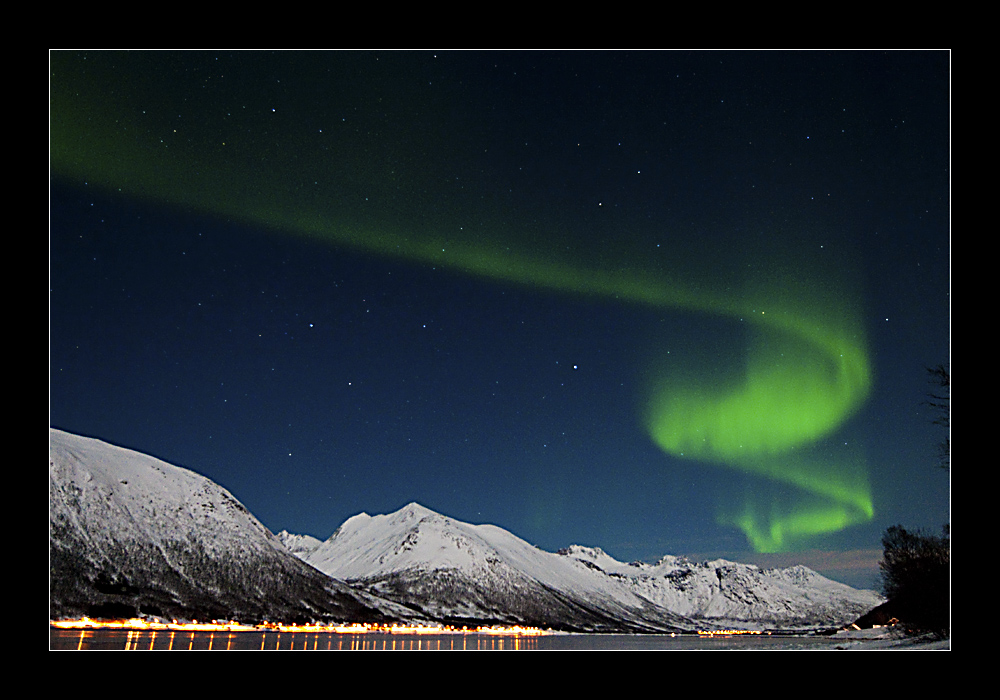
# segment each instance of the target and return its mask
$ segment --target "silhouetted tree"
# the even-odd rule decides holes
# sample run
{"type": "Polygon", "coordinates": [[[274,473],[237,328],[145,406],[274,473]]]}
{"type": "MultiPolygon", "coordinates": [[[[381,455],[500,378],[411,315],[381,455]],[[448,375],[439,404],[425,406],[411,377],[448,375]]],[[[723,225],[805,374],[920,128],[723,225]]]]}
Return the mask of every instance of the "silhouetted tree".
{"type": "MultiPolygon", "coordinates": [[[[886,614],[919,629],[946,630],[950,627],[950,528],[946,523],[941,536],[930,535],[918,530],[912,532],[899,525],[888,528],[882,538],[883,558],[879,565],[882,591],[888,600],[882,607],[886,614]]],[[[950,372],[944,364],[928,370],[932,381],[938,388],[929,395],[926,404],[938,412],[934,423],[945,427],[949,432],[940,449],[940,467],[950,470],[950,372]]]]}
{"type": "Polygon", "coordinates": [[[938,412],[938,417],[934,420],[934,424],[943,426],[947,432],[945,440],[940,444],[939,459],[939,466],[946,470],[950,469],[950,370],[942,364],[932,368],[927,368],[932,381],[938,388],[928,395],[927,405],[934,409],[938,412]]]}
{"type": "Polygon", "coordinates": [[[902,621],[922,629],[945,630],[950,626],[950,530],[946,525],[941,536],[928,535],[920,531],[911,532],[899,525],[888,528],[882,539],[884,553],[880,566],[882,592],[893,605],[894,615],[902,621]]]}

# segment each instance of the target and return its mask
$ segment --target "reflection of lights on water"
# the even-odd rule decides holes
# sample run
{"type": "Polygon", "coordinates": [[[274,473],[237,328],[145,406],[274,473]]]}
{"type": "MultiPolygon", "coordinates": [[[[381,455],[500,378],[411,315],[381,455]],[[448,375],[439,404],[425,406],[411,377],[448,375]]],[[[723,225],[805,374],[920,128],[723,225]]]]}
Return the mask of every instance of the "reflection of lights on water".
{"type": "Polygon", "coordinates": [[[536,637],[553,633],[549,630],[521,626],[457,627],[428,625],[375,625],[353,624],[329,625],[289,625],[269,622],[256,625],[246,625],[231,621],[193,622],[166,621],[135,618],[111,621],[82,618],[50,622],[53,629],[79,632],[76,649],[100,648],[102,631],[122,631],[126,636],[122,647],[126,650],[229,650],[233,649],[288,650],[524,650],[536,648],[536,637]],[[261,634],[258,648],[254,634],[261,634]]]}
{"type": "Polygon", "coordinates": [[[236,632],[253,631],[304,632],[347,633],[363,633],[377,629],[369,625],[318,625],[293,625],[265,622],[258,625],[247,625],[232,621],[220,621],[216,620],[206,623],[196,621],[188,622],[173,621],[169,622],[136,618],[124,620],[95,620],[85,617],[80,619],[52,621],[51,626],[61,629],[120,629],[133,631],[162,630],[200,632],[236,632]]]}
{"type": "MultiPolygon", "coordinates": [[[[540,636],[551,632],[536,628],[519,626],[461,627],[422,625],[378,625],[354,623],[350,624],[328,625],[317,624],[295,625],[280,623],[264,622],[257,625],[247,625],[232,621],[193,622],[163,621],[134,618],[123,620],[100,621],[85,617],[80,619],[51,621],[54,628],[75,630],[118,629],[129,631],[129,645],[138,640],[138,632],[153,631],[152,639],[155,640],[155,632],[162,630],[171,631],[170,642],[173,647],[175,632],[189,632],[193,634],[197,632],[272,632],[297,634],[301,633],[354,635],[372,633],[411,635],[436,634],[479,634],[509,636],[540,636]]],[[[211,639],[214,643],[214,634],[211,639]]]]}
{"type": "Polygon", "coordinates": [[[748,630],[727,629],[723,630],[716,630],[698,631],[698,636],[724,636],[747,635],[757,635],[766,634],[756,630],[748,630]]]}
{"type": "MultiPolygon", "coordinates": [[[[518,637],[528,637],[552,634],[551,630],[520,626],[457,627],[438,625],[381,625],[356,623],[332,625],[314,624],[295,625],[282,623],[263,622],[256,625],[247,625],[232,621],[193,622],[164,621],[135,618],[124,620],[96,620],[85,617],[79,619],[52,621],[51,626],[60,629],[76,630],[121,629],[129,632],[129,640],[138,639],[138,633],[152,630],[151,640],[155,640],[157,631],[170,631],[170,645],[172,646],[177,632],[190,632],[192,641],[196,632],[254,632],[277,633],[280,645],[280,633],[299,634],[326,634],[349,635],[369,634],[408,635],[463,635],[467,634],[518,637]]],[[[697,631],[698,636],[726,636],[771,634],[757,630],[722,629],[697,631]]]]}

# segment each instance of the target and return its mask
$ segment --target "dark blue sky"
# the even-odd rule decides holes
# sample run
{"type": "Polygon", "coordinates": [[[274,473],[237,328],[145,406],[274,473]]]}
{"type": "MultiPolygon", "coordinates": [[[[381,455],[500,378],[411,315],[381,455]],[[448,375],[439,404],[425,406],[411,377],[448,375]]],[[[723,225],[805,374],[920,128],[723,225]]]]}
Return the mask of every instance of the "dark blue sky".
{"type": "Polygon", "coordinates": [[[950,362],[950,54],[946,52],[442,52],[55,52],[51,54],[50,425],[140,450],[206,475],[232,491],[269,528],[325,537],[356,512],[383,513],[413,501],[465,521],[495,523],[549,551],[575,543],[600,546],[620,560],[653,559],[665,553],[781,564],[803,562],[847,582],[871,586],[882,532],[895,523],[937,531],[949,518],[949,473],[935,467],[943,432],[926,406],[927,367],[950,362]],[[794,508],[813,497],[759,475],[666,453],[651,439],[641,417],[654,367],[726,383],[745,372],[752,333],[742,318],[683,305],[637,304],[626,295],[581,289],[606,271],[636,287],[674,283],[699,298],[742,297],[748,283],[767,286],[768,298],[804,308],[815,295],[848,307],[871,362],[871,391],[833,431],[808,445],[813,454],[836,461],[847,451],[865,467],[873,510],[871,519],[796,542],[791,553],[756,555],[742,530],[718,521],[719,510],[752,499],[794,508]],[[468,252],[476,262],[458,262],[451,251],[468,252]]]}

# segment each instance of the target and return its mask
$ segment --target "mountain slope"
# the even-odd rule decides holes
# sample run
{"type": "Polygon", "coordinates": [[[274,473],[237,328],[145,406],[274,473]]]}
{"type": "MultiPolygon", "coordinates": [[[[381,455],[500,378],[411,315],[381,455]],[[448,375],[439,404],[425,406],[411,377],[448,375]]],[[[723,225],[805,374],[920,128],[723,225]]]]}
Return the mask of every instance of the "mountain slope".
{"type": "Polygon", "coordinates": [[[373,594],[407,605],[427,616],[452,622],[523,624],[591,631],[688,631],[697,628],[693,622],[655,606],[606,577],[553,554],[542,551],[502,529],[491,525],[472,525],[449,519],[414,503],[390,515],[370,516],[364,513],[347,520],[332,537],[306,557],[306,561],[334,577],[347,580],[373,594]]]}
{"type": "Polygon", "coordinates": [[[53,619],[72,616],[125,617],[141,613],[174,618],[302,621],[307,620],[339,620],[364,621],[384,619],[373,600],[320,573],[289,553],[230,493],[204,477],[140,453],[51,429],[49,473],[50,557],[50,614],[53,619]]]}
{"type": "Polygon", "coordinates": [[[556,553],[545,552],[493,525],[472,525],[449,519],[413,502],[394,514],[374,516],[361,514],[348,519],[328,540],[304,556],[306,561],[332,576],[435,617],[551,625],[556,618],[578,629],[602,630],[615,628],[648,631],[688,630],[738,624],[743,627],[831,626],[848,622],[881,602],[881,597],[870,591],[858,591],[823,577],[804,567],[768,570],[721,560],[696,564],[669,555],[656,564],[623,564],[596,548],[574,546],[556,553]]]}

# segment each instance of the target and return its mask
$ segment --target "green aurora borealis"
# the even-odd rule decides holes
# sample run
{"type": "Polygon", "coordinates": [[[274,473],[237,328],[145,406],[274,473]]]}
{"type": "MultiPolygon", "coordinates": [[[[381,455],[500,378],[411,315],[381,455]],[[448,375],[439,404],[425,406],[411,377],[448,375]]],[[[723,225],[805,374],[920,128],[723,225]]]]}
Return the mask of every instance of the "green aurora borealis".
{"type": "Polygon", "coordinates": [[[408,226],[404,203],[372,220],[342,206],[358,159],[347,156],[325,160],[299,146],[296,133],[281,134],[284,155],[268,166],[264,145],[216,138],[209,128],[194,127],[184,142],[166,148],[161,138],[170,126],[142,116],[142,106],[117,93],[112,99],[87,90],[87,83],[73,82],[73,91],[52,90],[51,152],[53,173],[114,192],[262,226],[288,235],[303,236],[381,256],[431,264],[490,281],[678,312],[695,312],[736,326],[744,339],[739,366],[713,367],[707,361],[686,367],[683,360],[654,359],[635,371],[645,377],[636,400],[636,416],[653,442],[670,455],[704,464],[706,469],[731,469],[777,486],[748,492],[742,502],[715,503],[718,522],[740,528],[757,551],[772,552],[800,548],[809,538],[873,519],[874,511],[864,454],[835,455],[823,446],[865,402],[874,382],[866,345],[861,289],[842,269],[812,265],[795,252],[798,233],[775,233],[771,244],[782,260],[748,266],[732,261],[699,259],[679,244],[670,269],[645,261],[641,250],[583,251],[545,239],[546,224],[524,218],[524,230],[514,233],[510,220],[492,228],[498,233],[461,236],[446,213],[417,225],[408,226]],[[741,280],[713,271],[743,268],[741,280]],[[331,183],[317,188],[303,183],[331,183]]]}

